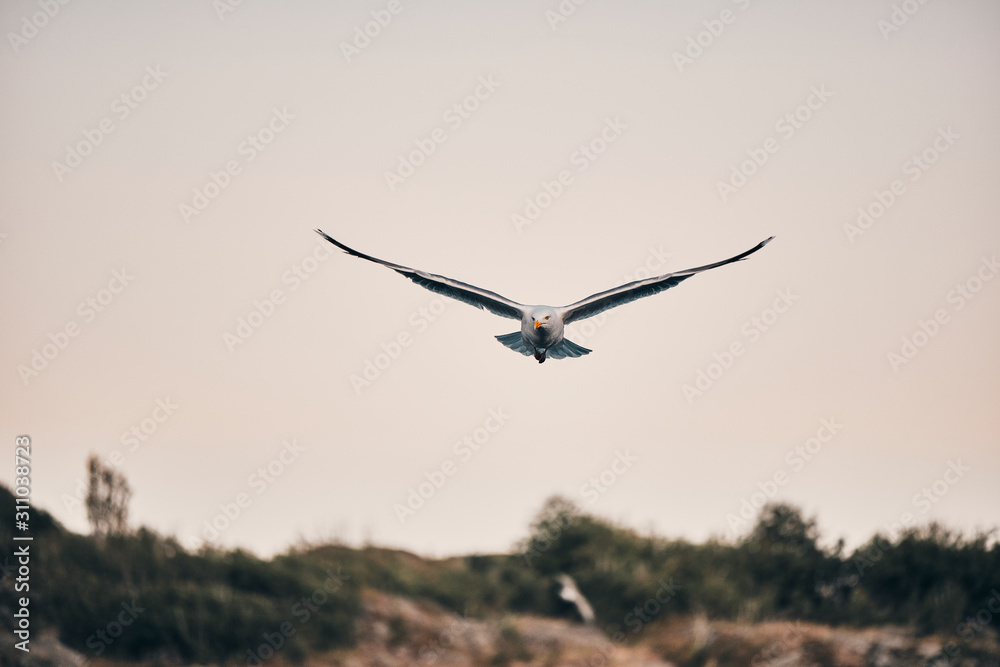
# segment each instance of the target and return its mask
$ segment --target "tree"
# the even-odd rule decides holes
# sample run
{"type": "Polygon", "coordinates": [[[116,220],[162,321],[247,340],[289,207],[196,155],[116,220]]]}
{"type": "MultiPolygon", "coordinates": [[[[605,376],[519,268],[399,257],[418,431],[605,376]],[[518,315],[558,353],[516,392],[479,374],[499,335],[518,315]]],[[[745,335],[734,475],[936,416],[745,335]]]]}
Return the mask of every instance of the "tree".
{"type": "Polygon", "coordinates": [[[765,610],[766,614],[786,615],[790,617],[803,617],[817,612],[824,598],[819,593],[820,585],[837,577],[840,566],[839,558],[827,555],[818,544],[819,533],[815,519],[806,519],[799,508],[785,503],[770,503],[763,507],[752,531],[740,544],[746,559],[746,570],[753,578],[754,584],[765,593],[770,609],[765,610]]]}
{"type": "Polygon", "coordinates": [[[566,565],[564,558],[568,555],[566,533],[578,527],[580,512],[576,504],[565,497],[556,495],[548,498],[531,525],[531,534],[522,545],[522,551],[526,564],[546,574],[554,574],[562,570],[566,565]]]}
{"type": "Polygon", "coordinates": [[[121,534],[127,531],[128,504],[132,493],[125,477],[112,466],[103,464],[95,454],[88,458],[89,485],[86,499],[87,515],[95,535],[102,537],[109,534],[121,534]]]}
{"type": "Polygon", "coordinates": [[[782,552],[803,556],[811,556],[821,551],[817,545],[819,534],[815,519],[807,519],[803,517],[800,509],[787,503],[769,503],[763,507],[752,531],[744,541],[758,548],[766,555],[782,552]]]}

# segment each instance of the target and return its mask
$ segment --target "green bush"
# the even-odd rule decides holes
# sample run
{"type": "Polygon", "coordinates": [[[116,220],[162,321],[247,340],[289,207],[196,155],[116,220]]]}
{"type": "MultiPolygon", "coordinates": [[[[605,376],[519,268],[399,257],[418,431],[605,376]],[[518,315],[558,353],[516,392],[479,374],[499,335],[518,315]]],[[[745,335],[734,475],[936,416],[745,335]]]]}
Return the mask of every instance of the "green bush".
{"type": "Polygon", "coordinates": [[[977,612],[991,589],[1000,584],[1000,545],[987,534],[967,538],[934,524],[902,533],[893,541],[879,535],[846,557],[841,543],[829,550],[820,546],[816,521],[804,518],[799,509],[783,503],[764,506],[748,536],[734,543],[712,541],[699,545],[647,536],[582,513],[567,499],[552,498],[542,508],[520,548],[527,564],[544,576],[564,572],[572,576],[595,610],[600,624],[609,631],[624,630],[640,611],[656,610],[655,621],[677,613],[702,612],[710,618],[753,621],[778,619],[854,625],[885,624],[907,625],[922,633],[951,632],[962,619],[977,612]],[[658,591],[659,582],[672,582],[681,588],[666,604],[643,607],[658,591]]]}

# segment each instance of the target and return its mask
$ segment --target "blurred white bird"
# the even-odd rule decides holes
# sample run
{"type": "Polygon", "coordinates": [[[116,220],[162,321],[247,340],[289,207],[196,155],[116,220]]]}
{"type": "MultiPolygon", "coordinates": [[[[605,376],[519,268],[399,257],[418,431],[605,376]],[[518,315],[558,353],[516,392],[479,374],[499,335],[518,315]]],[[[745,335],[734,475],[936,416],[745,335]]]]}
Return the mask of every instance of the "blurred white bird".
{"type": "Polygon", "coordinates": [[[576,608],[583,621],[588,625],[593,623],[595,619],[595,614],[591,605],[579,590],[574,581],[570,576],[562,573],[556,578],[562,586],[559,594],[562,599],[573,604],[576,608]]]}
{"type": "Polygon", "coordinates": [[[661,292],[698,273],[741,260],[762,248],[775,237],[770,237],[749,250],[726,260],[703,266],[632,282],[595,294],[567,306],[555,307],[540,305],[534,306],[517,303],[498,294],[466,283],[378,259],[354,250],[317,229],[317,233],[349,254],[388,267],[429,290],[469,304],[497,315],[521,321],[521,331],[495,336],[502,344],[513,350],[535,358],[540,364],[548,358],[558,359],[584,356],[592,351],[564,338],[564,326],[572,322],[588,318],[607,310],[643,297],[661,292]]]}

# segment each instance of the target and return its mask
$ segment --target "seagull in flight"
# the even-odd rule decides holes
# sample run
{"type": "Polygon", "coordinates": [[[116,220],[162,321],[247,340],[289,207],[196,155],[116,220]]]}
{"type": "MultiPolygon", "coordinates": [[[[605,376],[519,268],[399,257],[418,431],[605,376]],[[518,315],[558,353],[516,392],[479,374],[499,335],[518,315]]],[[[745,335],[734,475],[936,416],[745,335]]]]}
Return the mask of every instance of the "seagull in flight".
{"type": "Polygon", "coordinates": [[[752,248],[731,258],[703,266],[675,272],[632,282],[592,295],[566,306],[525,305],[511,300],[491,291],[449,278],[385,261],[357,251],[339,242],[317,228],[318,234],[350,255],[382,265],[395,271],[428,290],[455,299],[500,316],[521,321],[521,331],[495,336],[503,345],[526,356],[533,356],[541,364],[548,358],[556,359],[575,358],[588,354],[592,351],[564,338],[564,326],[596,315],[604,311],[671,288],[695,274],[742,260],[761,249],[775,237],[771,236],[752,248]]]}

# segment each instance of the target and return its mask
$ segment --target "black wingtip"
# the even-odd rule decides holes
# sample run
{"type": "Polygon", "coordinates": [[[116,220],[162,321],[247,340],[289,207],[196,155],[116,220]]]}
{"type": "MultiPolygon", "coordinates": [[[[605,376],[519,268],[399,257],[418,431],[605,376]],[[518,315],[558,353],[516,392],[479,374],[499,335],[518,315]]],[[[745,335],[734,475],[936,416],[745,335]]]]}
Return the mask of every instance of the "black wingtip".
{"type": "Polygon", "coordinates": [[[739,255],[728,261],[742,261],[746,259],[751,255],[761,249],[776,237],[772,235],[761,242],[751,249],[739,255]]]}
{"type": "Polygon", "coordinates": [[[353,255],[367,258],[362,254],[357,252],[334,239],[319,228],[313,230],[329,242],[333,244],[347,253],[353,255]]]}
{"type": "MultiPolygon", "coordinates": [[[[353,249],[338,241],[319,229],[314,230],[328,241],[342,250],[349,255],[386,266],[394,270],[398,271],[400,267],[363,253],[353,249]]],[[[407,267],[401,267],[405,269],[407,267]]]]}

